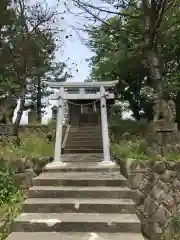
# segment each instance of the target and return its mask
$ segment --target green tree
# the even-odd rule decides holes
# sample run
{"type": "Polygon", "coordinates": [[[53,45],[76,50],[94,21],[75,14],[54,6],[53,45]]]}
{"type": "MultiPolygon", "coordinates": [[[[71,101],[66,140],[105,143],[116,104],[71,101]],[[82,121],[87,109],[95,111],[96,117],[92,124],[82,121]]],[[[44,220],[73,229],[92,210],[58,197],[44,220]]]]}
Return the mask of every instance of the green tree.
{"type": "Polygon", "coordinates": [[[0,99],[5,97],[3,96],[7,95],[10,95],[12,90],[14,87],[14,85],[12,81],[13,79],[11,72],[11,65],[9,59],[9,37],[12,33],[8,30],[14,25],[15,15],[15,14],[14,10],[9,8],[9,6],[8,1],[4,0],[3,0],[1,1],[0,2],[0,99]]]}
{"type": "Polygon", "coordinates": [[[139,120],[141,116],[141,111],[146,109],[146,102],[145,98],[141,94],[141,89],[147,84],[145,80],[146,72],[142,63],[141,59],[142,55],[136,55],[135,53],[142,31],[139,19],[132,19],[127,17],[126,19],[121,21],[119,17],[110,18],[107,22],[108,24],[103,24],[99,27],[94,27],[90,30],[89,37],[89,46],[95,54],[90,60],[90,64],[92,68],[91,78],[95,80],[105,80],[109,81],[117,79],[121,80],[120,81],[119,92],[121,101],[128,101],[134,117],[139,120]],[[117,28],[121,29],[125,27],[127,29],[132,30],[132,34],[123,33],[125,34],[120,34],[113,29],[117,28]]]}
{"type": "MultiPolygon", "coordinates": [[[[137,52],[142,42],[143,28],[142,29],[143,22],[141,18],[134,18],[130,17],[141,13],[141,7],[138,14],[137,7],[133,14],[134,9],[130,7],[123,10],[123,12],[128,16],[124,17],[115,17],[108,19],[106,23],[101,24],[100,26],[89,29],[89,46],[95,54],[90,60],[90,64],[92,67],[91,77],[95,80],[109,80],[120,79],[120,85],[119,87],[120,97],[122,101],[128,101],[134,117],[139,120],[143,113],[150,119],[152,118],[152,113],[151,104],[147,103],[148,87],[154,87],[154,83],[149,76],[149,66],[144,64],[144,52],[140,50],[137,52]],[[121,31],[121,29],[126,29],[126,31],[121,31]]],[[[163,81],[162,85],[164,94],[167,98],[171,94],[175,94],[175,89],[177,91],[179,71],[177,71],[179,58],[178,54],[179,48],[177,44],[177,40],[179,37],[179,31],[178,27],[174,27],[174,21],[178,22],[179,17],[177,16],[180,11],[176,10],[176,15],[170,12],[165,18],[158,35],[157,44],[156,48],[158,48],[159,53],[158,55],[162,64],[161,67],[163,81]]]]}
{"type": "Polygon", "coordinates": [[[73,0],[78,7],[82,9],[86,14],[87,17],[91,16],[92,23],[97,25],[97,22],[99,22],[114,30],[115,34],[122,35],[123,36],[127,34],[131,35],[133,31],[124,25],[122,29],[118,27],[122,24],[120,22],[118,26],[109,24],[107,20],[112,14],[119,17],[119,22],[126,20],[127,17],[133,21],[134,20],[139,19],[142,29],[141,34],[139,38],[138,44],[136,47],[135,55],[139,55],[139,56],[143,62],[144,67],[147,71],[146,75],[154,91],[159,93],[162,92],[164,81],[162,74],[162,65],[158,45],[158,41],[159,35],[162,30],[163,23],[167,17],[172,13],[175,8],[178,8],[179,0],[143,0],[139,1],[131,0],[120,0],[116,1],[110,0],[101,0],[99,4],[94,3],[90,3],[84,0],[73,0]],[[108,8],[104,6],[104,2],[109,4],[108,8]],[[104,17],[105,13],[107,18],[104,17]],[[129,13],[129,9],[131,10],[129,13]]]}
{"type": "MultiPolygon", "coordinates": [[[[0,86],[2,86],[1,90],[0,97],[4,98],[6,96],[18,98],[20,99],[20,105],[14,125],[14,132],[18,137],[18,129],[25,105],[26,99],[27,96],[32,98],[30,102],[34,101],[34,96],[36,96],[36,106],[38,118],[40,121],[41,117],[42,99],[48,92],[46,88],[44,87],[43,82],[48,77],[48,73],[54,75],[58,73],[54,66],[59,64],[55,64],[55,52],[58,46],[57,35],[59,28],[59,22],[57,23],[56,16],[60,14],[54,9],[50,9],[43,3],[39,4],[29,5],[23,0],[17,0],[16,5],[14,9],[9,9],[5,3],[1,9],[3,14],[1,19],[0,17],[0,34],[1,46],[0,59],[2,64],[0,66],[0,86]],[[54,69],[56,73],[52,73],[54,69]],[[32,90],[34,91],[32,95],[32,90]]],[[[62,72],[65,74],[58,77],[64,80],[68,77],[68,73],[62,72]]]]}
{"type": "Polygon", "coordinates": [[[48,89],[46,85],[43,83],[46,81],[55,81],[60,82],[65,81],[72,76],[69,74],[71,73],[67,72],[66,64],[62,62],[58,62],[54,61],[48,63],[48,67],[44,69],[45,65],[40,69],[38,69],[43,71],[41,73],[39,70],[39,72],[32,81],[30,85],[29,94],[30,92],[30,103],[31,109],[36,115],[36,120],[41,123],[42,115],[44,114],[45,108],[48,104],[48,100],[46,99],[51,95],[52,91],[48,89]]]}

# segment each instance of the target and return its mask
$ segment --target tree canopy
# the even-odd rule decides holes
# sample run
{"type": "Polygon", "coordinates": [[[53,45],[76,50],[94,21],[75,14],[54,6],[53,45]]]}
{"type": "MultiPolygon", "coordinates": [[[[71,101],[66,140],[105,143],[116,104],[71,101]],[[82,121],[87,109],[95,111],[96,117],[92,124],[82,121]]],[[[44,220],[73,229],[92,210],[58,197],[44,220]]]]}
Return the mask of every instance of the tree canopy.
{"type": "Polygon", "coordinates": [[[112,80],[119,79],[120,83],[119,87],[120,99],[122,101],[128,101],[130,110],[132,110],[134,117],[139,120],[143,115],[150,119],[152,118],[151,104],[149,102],[147,97],[151,90],[159,88],[159,82],[156,86],[156,81],[160,81],[162,93],[165,98],[168,98],[170,95],[174,97],[179,90],[179,46],[178,42],[180,31],[179,32],[180,14],[179,9],[177,9],[175,5],[163,12],[163,19],[159,20],[161,23],[156,31],[155,38],[153,44],[149,48],[144,47],[145,41],[144,9],[142,4],[136,4],[131,1],[131,5],[127,5],[119,10],[119,16],[118,14],[113,17],[109,17],[106,21],[98,25],[89,28],[89,38],[88,47],[94,52],[94,56],[89,61],[90,66],[92,67],[91,78],[95,80],[112,80]],[[153,54],[153,57],[155,55],[153,64],[150,60],[153,54]],[[160,74],[160,76],[153,76],[153,74],[160,74]],[[159,69],[157,73],[155,68],[159,69]]]}
{"type": "Polygon", "coordinates": [[[37,114],[37,119],[41,121],[44,106],[48,104],[42,100],[50,94],[50,93],[44,83],[45,80],[52,81],[64,81],[71,76],[69,70],[64,62],[58,62],[55,55],[57,50],[62,46],[62,39],[60,39],[58,34],[61,30],[61,25],[59,21],[59,17],[60,13],[54,8],[49,8],[48,5],[43,2],[39,4],[28,5],[25,0],[17,0],[14,7],[10,6],[6,0],[2,0],[0,8],[0,99],[9,98],[9,99],[13,97],[20,100],[20,105],[14,125],[17,133],[17,131],[28,97],[29,106],[35,110],[37,114]]]}

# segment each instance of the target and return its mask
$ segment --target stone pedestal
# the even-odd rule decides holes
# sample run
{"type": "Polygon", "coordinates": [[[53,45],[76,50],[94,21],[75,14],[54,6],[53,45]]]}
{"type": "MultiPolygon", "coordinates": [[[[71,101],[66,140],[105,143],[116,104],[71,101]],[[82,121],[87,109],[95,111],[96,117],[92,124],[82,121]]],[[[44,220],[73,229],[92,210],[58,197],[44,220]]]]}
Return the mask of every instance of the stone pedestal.
{"type": "Polygon", "coordinates": [[[151,122],[149,126],[149,136],[147,136],[148,144],[150,147],[155,148],[155,150],[164,155],[165,151],[166,153],[169,151],[173,151],[173,150],[177,143],[179,143],[180,137],[178,130],[177,123],[170,122],[166,122],[163,120],[159,120],[157,121],[151,122]]]}
{"type": "Polygon", "coordinates": [[[178,130],[177,123],[171,122],[167,122],[163,120],[158,120],[156,121],[155,121],[151,123],[152,127],[153,128],[155,132],[171,132],[176,131],[178,130]]]}

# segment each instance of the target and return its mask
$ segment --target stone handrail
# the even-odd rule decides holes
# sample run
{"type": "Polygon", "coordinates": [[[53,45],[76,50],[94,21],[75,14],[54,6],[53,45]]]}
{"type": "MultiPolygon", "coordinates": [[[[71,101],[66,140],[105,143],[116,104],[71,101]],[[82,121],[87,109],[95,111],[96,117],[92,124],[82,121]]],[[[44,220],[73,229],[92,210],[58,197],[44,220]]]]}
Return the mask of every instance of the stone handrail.
{"type": "Polygon", "coordinates": [[[62,151],[65,147],[66,143],[69,132],[70,128],[70,127],[69,123],[66,128],[66,129],[63,140],[62,145],[62,151]]]}

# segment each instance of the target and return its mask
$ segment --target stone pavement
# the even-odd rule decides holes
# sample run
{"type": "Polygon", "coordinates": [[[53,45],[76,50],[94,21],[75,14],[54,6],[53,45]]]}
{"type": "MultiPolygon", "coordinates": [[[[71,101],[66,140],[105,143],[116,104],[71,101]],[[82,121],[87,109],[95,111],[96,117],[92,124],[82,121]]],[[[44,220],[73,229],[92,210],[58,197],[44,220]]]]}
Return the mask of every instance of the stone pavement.
{"type": "Polygon", "coordinates": [[[135,213],[135,206],[132,200],[134,192],[126,186],[126,179],[120,173],[119,165],[104,165],[101,163],[103,156],[98,152],[93,154],[64,154],[62,160],[67,164],[60,166],[50,165],[46,167],[43,173],[34,179],[34,186],[30,188],[28,198],[23,205],[22,212],[15,221],[13,231],[6,240],[32,239],[37,240],[106,240],[110,239],[115,240],[143,240],[141,233],[141,224],[135,213]]]}

